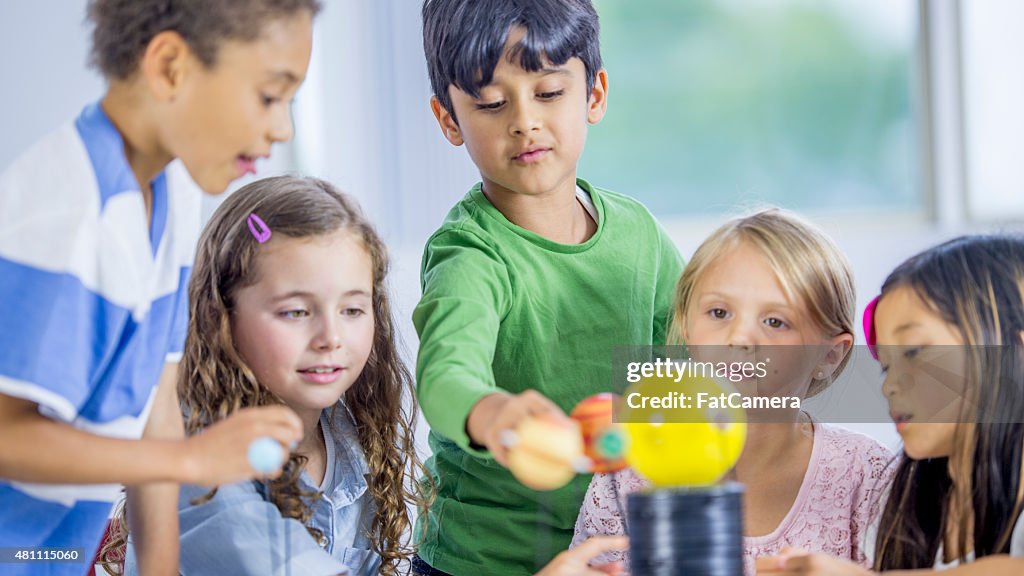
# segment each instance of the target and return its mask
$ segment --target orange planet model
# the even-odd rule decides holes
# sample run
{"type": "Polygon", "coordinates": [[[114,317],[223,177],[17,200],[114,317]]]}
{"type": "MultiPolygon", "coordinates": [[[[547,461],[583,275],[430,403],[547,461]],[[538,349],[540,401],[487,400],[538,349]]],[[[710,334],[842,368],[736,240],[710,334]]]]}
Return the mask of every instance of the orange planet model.
{"type": "Polygon", "coordinates": [[[570,417],[579,423],[582,435],[584,455],[590,460],[588,472],[603,473],[619,471],[627,466],[624,456],[626,451],[626,436],[621,426],[613,422],[614,404],[617,396],[610,393],[600,393],[583,399],[572,411],[570,417]]]}

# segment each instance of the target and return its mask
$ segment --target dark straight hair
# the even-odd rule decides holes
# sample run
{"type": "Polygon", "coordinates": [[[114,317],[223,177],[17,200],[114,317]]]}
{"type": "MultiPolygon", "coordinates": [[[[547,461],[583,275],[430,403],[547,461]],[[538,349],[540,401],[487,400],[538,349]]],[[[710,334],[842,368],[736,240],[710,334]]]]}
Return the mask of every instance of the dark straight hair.
{"type": "Polygon", "coordinates": [[[599,42],[599,20],[591,0],[426,0],[422,8],[424,49],[433,92],[448,113],[454,113],[447,88],[452,85],[475,97],[479,97],[479,90],[492,82],[494,70],[503,54],[510,31],[516,27],[524,28],[527,35],[511,50],[511,59],[525,70],[535,72],[544,68],[545,60],[559,67],[574,57],[581,59],[586,69],[587,95],[593,87],[597,73],[602,67],[599,42]]]}
{"type": "Polygon", "coordinates": [[[1022,454],[1024,447],[1024,291],[1024,236],[962,236],[930,249],[905,261],[884,282],[881,298],[898,288],[909,288],[960,334],[966,351],[967,369],[963,407],[976,413],[961,413],[954,437],[954,459],[958,469],[950,471],[948,458],[915,461],[903,453],[880,523],[875,559],[875,570],[932,568],[947,528],[953,522],[957,527],[960,562],[965,561],[965,550],[973,549],[976,558],[1009,552],[1010,539],[1022,506],[1020,499],[1022,454]],[[973,524],[972,547],[966,543],[973,524]]]}

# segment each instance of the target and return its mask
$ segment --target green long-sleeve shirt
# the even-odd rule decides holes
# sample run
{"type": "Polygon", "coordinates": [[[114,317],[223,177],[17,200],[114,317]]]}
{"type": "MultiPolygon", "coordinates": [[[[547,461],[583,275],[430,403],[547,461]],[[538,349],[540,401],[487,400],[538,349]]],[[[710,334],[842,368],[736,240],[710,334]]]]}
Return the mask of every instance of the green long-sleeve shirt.
{"type": "Polygon", "coordinates": [[[664,344],[675,284],[682,270],[682,260],[672,242],[645,207],[631,198],[577,181],[590,194],[598,214],[597,232],[584,244],[570,245],[555,243],[509,222],[486,198],[477,184],[449,213],[442,227],[429,239],[423,257],[421,275],[423,295],[412,316],[420,339],[417,367],[417,396],[432,430],[428,439],[433,453],[427,464],[439,487],[436,501],[418,525],[416,542],[422,536],[419,555],[437,569],[459,576],[485,574],[532,574],[569,545],[578,511],[590,477],[582,475],[561,490],[539,493],[525,487],[486,453],[472,448],[465,428],[470,409],[483,397],[500,389],[514,394],[535,388],[568,413],[581,399],[612,387],[612,351],[615,346],[664,344]]]}

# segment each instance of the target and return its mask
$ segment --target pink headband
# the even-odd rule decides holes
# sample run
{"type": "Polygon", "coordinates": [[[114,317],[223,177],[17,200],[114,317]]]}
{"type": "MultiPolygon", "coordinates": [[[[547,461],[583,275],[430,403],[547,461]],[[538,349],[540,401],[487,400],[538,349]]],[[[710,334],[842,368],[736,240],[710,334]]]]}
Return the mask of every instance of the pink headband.
{"type": "Polygon", "coordinates": [[[247,224],[250,231],[254,237],[261,245],[270,239],[272,235],[270,228],[266,224],[259,216],[252,212],[247,219],[247,224]]]}
{"type": "Polygon", "coordinates": [[[874,314],[876,306],[881,296],[877,296],[869,302],[865,309],[863,316],[863,328],[869,350],[873,357],[878,360],[876,337],[874,322],[874,314]]]}

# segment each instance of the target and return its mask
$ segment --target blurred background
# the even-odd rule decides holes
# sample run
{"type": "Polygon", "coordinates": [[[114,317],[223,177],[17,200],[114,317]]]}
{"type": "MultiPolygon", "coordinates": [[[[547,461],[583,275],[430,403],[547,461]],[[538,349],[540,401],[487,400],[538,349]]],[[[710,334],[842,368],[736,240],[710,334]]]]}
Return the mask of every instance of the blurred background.
{"type": "MultiPolygon", "coordinates": [[[[1024,51],[1024,3],[1012,0],[595,0],[602,24],[602,50],[609,76],[609,111],[602,123],[591,128],[579,173],[595,184],[636,196],[663,222],[685,258],[724,218],[767,203],[799,211],[831,233],[849,257],[856,272],[860,309],[876,294],[885,275],[904,258],[936,242],[967,232],[1021,229],[1024,218],[1024,166],[1019,139],[1024,130],[1024,69],[1014,62],[1024,51]]],[[[308,78],[295,101],[296,138],[260,168],[260,177],[289,171],[324,177],[359,198],[393,251],[394,269],[391,284],[410,362],[415,358],[416,337],[409,318],[419,295],[419,258],[424,241],[479,176],[464,150],[451,147],[442,137],[428,108],[430,91],[421,45],[419,0],[324,0],[325,9],[316,23],[314,54],[308,78]]],[[[8,54],[2,63],[0,167],[6,167],[22,149],[100,97],[104,81],[87,66],[89,39],[84,0],[39,0],[0,4],[0,52],[8,54]]],[[[898,439],[889,424],[856,426],[892,444],[898,439]]],[[[838,399],[821,398],[823,413],[840,408],[838,399]]]]}

